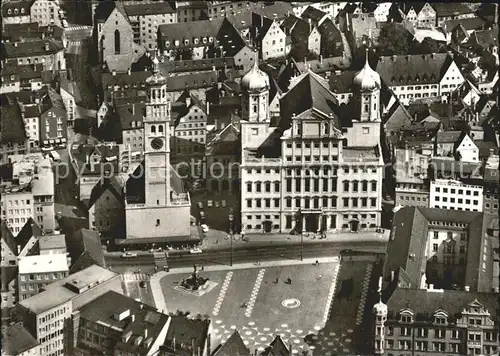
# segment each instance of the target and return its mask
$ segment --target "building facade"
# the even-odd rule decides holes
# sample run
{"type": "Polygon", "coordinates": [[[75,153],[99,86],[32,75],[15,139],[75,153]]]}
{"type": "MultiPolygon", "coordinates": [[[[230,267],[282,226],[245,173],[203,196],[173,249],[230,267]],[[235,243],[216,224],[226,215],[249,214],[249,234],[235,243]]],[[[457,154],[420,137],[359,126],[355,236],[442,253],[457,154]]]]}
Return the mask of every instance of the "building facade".
{"type": "Polygon", "coordinates": [[[474,185],[464,184],[459,181],[442,179],[437,179],[430,182],[430,186],[429,207],[434,208],[471,211],[483,212],[483,186],[479,185],[474,185]]]}
{"type": "Polygon", "coordinates": [[[61,9],[59,5],[59,1],[51,0],[36,0],[31,4],[30,11],[31,22],[38,22],[40,25],[45,26],[52,25],[56,26],[61,27],[61,18],[59,12],[61,9]]]}

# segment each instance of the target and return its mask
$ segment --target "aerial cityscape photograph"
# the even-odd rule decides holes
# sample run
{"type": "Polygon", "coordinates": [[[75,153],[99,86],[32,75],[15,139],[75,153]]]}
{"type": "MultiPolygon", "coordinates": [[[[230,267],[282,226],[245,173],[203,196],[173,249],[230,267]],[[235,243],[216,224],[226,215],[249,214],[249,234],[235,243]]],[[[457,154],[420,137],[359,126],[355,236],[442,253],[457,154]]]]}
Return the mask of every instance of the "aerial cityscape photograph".
{"type": "Polygon", "coordinates": [[[411,356],[500,355],[500,183],[499,28],[498,2],[430,2],[86,0],[1,0],[0,134],[1,352],[3,356],[315,356],[352,355],[411,356]]]}

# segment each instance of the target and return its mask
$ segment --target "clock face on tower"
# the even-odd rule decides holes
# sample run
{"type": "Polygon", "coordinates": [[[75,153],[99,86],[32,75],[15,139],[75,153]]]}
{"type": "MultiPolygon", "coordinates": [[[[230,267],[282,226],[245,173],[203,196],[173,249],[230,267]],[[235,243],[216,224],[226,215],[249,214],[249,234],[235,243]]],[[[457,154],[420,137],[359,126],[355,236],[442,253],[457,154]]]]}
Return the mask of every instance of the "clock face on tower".
{"type": "Polygon", "coordinates": [[[151,141],[151,145],[152,149],[157,150],[161,149],[163,146],[163,140],[159,138],[155,138],[151,141]]]}

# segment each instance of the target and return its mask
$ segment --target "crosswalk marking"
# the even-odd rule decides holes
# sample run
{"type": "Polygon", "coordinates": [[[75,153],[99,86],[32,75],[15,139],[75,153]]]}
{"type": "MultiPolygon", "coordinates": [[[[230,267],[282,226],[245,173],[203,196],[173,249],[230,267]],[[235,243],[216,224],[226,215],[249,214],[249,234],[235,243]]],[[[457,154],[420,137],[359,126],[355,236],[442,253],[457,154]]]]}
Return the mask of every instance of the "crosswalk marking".
{"type": "Polygon", "coordinates": [[[128,282],[129,281],[147,281],[151,278],[150,277],[148,274],[144,273],[138,273],[132,274],[126,273],[128,274],[122,274],[121,277],[122,281],[128,282]]]}
{"type": "Polygon", "coordinates": [[[81,26],[75,26],[69,27],[65,30],[69,31],[84,30],[91,30],[92,28],[92,26],[91,26],[79,25],[81,26]]]}

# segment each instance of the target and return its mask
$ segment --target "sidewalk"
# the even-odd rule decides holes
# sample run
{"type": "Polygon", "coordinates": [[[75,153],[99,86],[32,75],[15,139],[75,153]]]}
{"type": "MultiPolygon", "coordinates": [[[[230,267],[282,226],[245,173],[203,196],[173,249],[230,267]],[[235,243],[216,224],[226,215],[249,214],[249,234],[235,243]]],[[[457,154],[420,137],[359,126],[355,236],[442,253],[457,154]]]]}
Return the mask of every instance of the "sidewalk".
{"type": "MultiPolygon", "coordinates": [[[[332,233],[327,233],[326,238],[322,239],[319,234],[309,233],[304,233],[302,240],[304,244],[308,244],[334,242],[347,242],[360,241],[373,242],[388,241],[390,233],[387,229],[382,233],[378,233],[374,231],[353,233],[346,232],[332,233]]],[[[242,246],[247,246],[255,244],[263,245],[263,243],[274,244],[301,244],[301,236],[288,234],[245,234],[245,241],[242,240],[240,234],[233,234],[233,249],[242,246]]],[[[218,249],[229,248],[231,243],[229,233],[222,231],[210,230],[206,235],[201,246],[202,249],[218,249]]]]}

